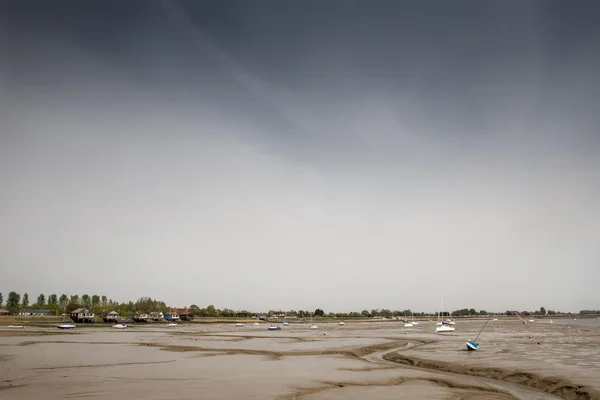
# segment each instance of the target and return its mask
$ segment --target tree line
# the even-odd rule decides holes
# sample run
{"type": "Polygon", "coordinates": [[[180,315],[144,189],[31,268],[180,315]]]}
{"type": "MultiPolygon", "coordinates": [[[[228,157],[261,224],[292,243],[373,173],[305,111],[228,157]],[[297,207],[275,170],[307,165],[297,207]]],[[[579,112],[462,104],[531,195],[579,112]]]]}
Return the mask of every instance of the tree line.
{"type": "MultiPolygon", "coordinates": [[[[88,308],[97,314],[107,311],[116,311],[121,315],[126,315],[138,312],[160,312],[167,313],[172,309],[165,302],[147,297],[143,297],[134,302],[132,301],[122,303],[116,302],[104,295],[93,295],[85,294],[81,295],[53,294],[39,294],[33,303],[27,292],[22,295],[11,290],[4,303],[3,293],[0,293],[0,307],[5,306],[11,314],[15,314],[21,309],[41,309],[55,311],[56,314],[63,313],[68,313],[75,309],[82,307],[88,308]]],[[[423,317],[435,317],[439,313],[414,312],[410,309],[400,310],[380,309],[364,310],[360,312],[336,313],[332,312],[327,313],[319,307],[313,311],[303,310],[272,310],[258,313],[246,310],[218,309],[213,305],[202,308],[192,303],[187,310],[196,317],[244,317],[261,316],[272,317],[285,314],[297,316],[299,318],[319,317],[340,318],[387,318],[396,317],[400,318],[423,317]]],[[[443,316],[461,317],[472,316],[503,315],[511,315],[511,311],[491,313],[484,310],[479,310],[463,308],[449,312],[444,312],[443,316]]],[[[563,314],[559,311],[547,310],[541,306],[537,311],[520,311],[521,315],[550,315],[563,314]]],[[[600,314],[600,311],[592,310],[581,310],[580,315],[595,314],[600,314]]]]}
{"type": "MultiPolygon", "coordinates": [[[[93,295],[85,294],[81,295],[53,294],[39,294],[35,302],[31,302],[28,293],[25,293],[21,296],[18,292],[11,291],[8,295],[6,301],[5,306],[11,314],[16,314],[22,309],[36,309],[53,311],[57,314],[64,313],[69,313],[74,310],[82,307],[87,308],[100,315],[103,311],[110,311],[114,310],[124,315],[138,311],[151,312],[153,311],[168,312],[169,308],[164,302],[155,300],[148,297],[141,298],[134,302],[121,303],[116,302],[104,295],[93,295]]],[[[4,299],[2,293],[0,293],[0,308],[4,303],[4,299]]]]}

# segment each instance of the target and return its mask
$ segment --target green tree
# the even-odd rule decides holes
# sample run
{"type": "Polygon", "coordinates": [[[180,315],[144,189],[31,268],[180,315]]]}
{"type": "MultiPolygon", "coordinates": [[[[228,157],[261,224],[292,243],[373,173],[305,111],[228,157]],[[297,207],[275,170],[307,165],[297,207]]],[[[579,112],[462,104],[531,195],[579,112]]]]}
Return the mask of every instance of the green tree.
{"type": "Polygon", "coordinates": [[[71,297],[70,295],[69,303],[72,304],[79,304],[80,300],[78,295],[72,295],[71,297]]]}
{"type": "Polygon", "coordinates": [[[96,306],[100,304],[100,296],[97,295],[93,295],[92,298],[92,306],[96,306]]]}
{"type": "Polygon", "coordinates": [[[210,305],[206,307],[206,310],[207,316],[212,317],[216,316],[217,314],[216,310],[214,306],[215,305],[210,305]]]}
{"type": "Polygon", "coordinates": [[[542,315],[546,315],[546,309],[543,307],[541,307],[540,310],[540,314],[542,315]]]}
{"type": "Polygon", "coordinates": [[[29,305],[29,298],[28,293],[24,293],[22,300],[22,306],[24,307],[28,307],[29,305]]]}
{"type": "Polygon", "coordinates": [[[370,317],[370,314],[368,310],[364,310],[361,312],[362,316],[366,317],[370,317]]]}
{"type": "Polygon", "coordinates": [[[325,312],[321,309],[317,308],[314,313],[315,316],[321,316],[321,317],[325,315],[325,312]]]}
{"type": "Polygon", "coordinates": [[[57,296],[56,294],[50,294],[48,297],[48,305],[51,306],[56,306],[58,305],[58,301],[57,296]]]}
{"type": "Polygon", "coordinates": [[[103,295],[101,298],[102,304],[106,306],[107,304],[107,296],[103,295]]]}
{"type": "Polygon", "coordinates": [[[61,312],[66,312],[66,308],[69,302],[69,299],[67,295],[66,294],[62,294],[59,299],[59,308],[63,311],[61,312]]]}
{"type": "Polygon", "coordinates": [[[81,300],[84,306],[88,308],[91,308],[92,303],[91,298],[88,294],[84,294],[83,296],[82,294],[81,300]]]}
{"type": "Polygon", "coordinates": [[[479,313],[479,315],[486,315],[488,314],[487,311],[483,310],[480,310],[479,313]]]}
{"type": "Polygon", "coordinates": [[[41,308],[45,307],[46,303],[45,295],[44,294],[40,294],[37,299],[36,303],[36,307],[41,308]]]}
{"type": "Polygon", "coordinates": [[[18,308],[20,303],[21,298],[19,294],[13,291],[11,291],[8,296],[6,303],[6,307],[9,308],[18,308]]]}
{"type": "Polygon", "coordinates": [[[2,307],[4,299],[3,300],[3,296],[1,292],[0,295],[0,307],[2,307]]]}

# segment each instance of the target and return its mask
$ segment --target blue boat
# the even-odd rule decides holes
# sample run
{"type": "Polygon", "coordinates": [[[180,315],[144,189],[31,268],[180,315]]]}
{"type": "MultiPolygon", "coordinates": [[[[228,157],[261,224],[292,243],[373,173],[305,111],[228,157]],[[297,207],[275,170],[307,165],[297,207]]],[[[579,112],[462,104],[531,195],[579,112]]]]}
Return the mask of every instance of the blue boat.
{"type": "Polygon", "coordinates": [[[479,345],[477,342],[477,340],[480,335],[484,329],[491,319],[492,318],[489,318],[484,325],[474,340],[466,342],[466,346],[468,351],[474,351],[478,349],[479,345]]]}
{"type": "Polygon", "coordinates": [[[466,342],[467,350],[469,351],[473,351],[478,349],[479,345],[479,344],[473,341],[468,341],[466,342]]]}

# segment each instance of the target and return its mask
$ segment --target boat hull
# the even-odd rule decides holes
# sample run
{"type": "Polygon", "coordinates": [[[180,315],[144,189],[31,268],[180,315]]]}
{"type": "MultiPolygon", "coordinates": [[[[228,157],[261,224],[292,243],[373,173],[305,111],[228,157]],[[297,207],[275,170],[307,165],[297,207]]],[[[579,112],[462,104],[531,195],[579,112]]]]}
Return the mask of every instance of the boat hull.
{"type": "Polygon", "coordinates": [[[450,325],[442,325],[437,327],[436,328],[436,333],[451,333],[455,331],[455,327],[450,325]]]}
{"type": "Polygon", "coordinates": [[[281,330],[281,327],[277,326],[272,326],[268,327],[268,330],[273,331],[277,330],[281,330]]]}
{"type": "Polygon", "coordinates": [[[466,344],[467,350],[470,351],[474,351],[478,349],[479,345],[478,343],[471,341],[467,341],[466,344]]]}

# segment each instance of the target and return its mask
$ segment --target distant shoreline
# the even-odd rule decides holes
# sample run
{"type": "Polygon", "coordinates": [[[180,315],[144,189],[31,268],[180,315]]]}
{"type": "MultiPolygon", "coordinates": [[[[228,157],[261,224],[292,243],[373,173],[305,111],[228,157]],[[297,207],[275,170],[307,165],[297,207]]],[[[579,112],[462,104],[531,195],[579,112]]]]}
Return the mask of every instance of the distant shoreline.
{"type": "MultiPolygon", "coordinates": [[[[29,316],[13,315],[11,316],[0,316],[0,326],[7,325],[40,326],[40,327],[51,326],[62,321],[70,320],[69,316],[29,316]]],[[[261,324],[268,324],[272,322],[255,318],[215,317],[196,317],[191,321],[179,321],[178,324],[223,324],[240,322],[245,324],[257,322],[261,324]]],[[[329,323],[335,323],[340,321],[344,321],[348,323],[373,323],[377,322],[392,323],[400,323],[405,319],[362,318],[342,318],[314,317],[311,321],[318,324],[329,323]]],[[[532,319],[537,320],[566,320],[573,319],[573,316],[549,316],[522,316],[526,320],[532,319]]],[[[130,317],[119,319],[133,325],[140,326],[149,326],[163,324],[169,321],[156,321],[143,323],[133,322],[130,317]]],[[[105,326],[112,326],[113,322],[105,322],[98,318],[92,323],[77,323],[78,326],[100,327],[105,326]]],[[[486,320],[491,317],[485,316],[477,317],[449,317],[453,320],[460,321],[486,320]]],[[[310,319],[293,318],[285,320],[293,325],[311,323],[310,319]]],[[[519,321],[518,317],[514,316],[494,316],[490,318],[496,318],[500,321],[519,321]]],[[[435,322],[437,317],[410,318],[418,322],[426,323],[430,321],[435,322]]],[[[577,319],[595,319],[599,315],[586,315],[584,316],[576,316],[577,319]]],[[[272,320],[277,323],[282,323],[282,318],[272,320]]]]}

